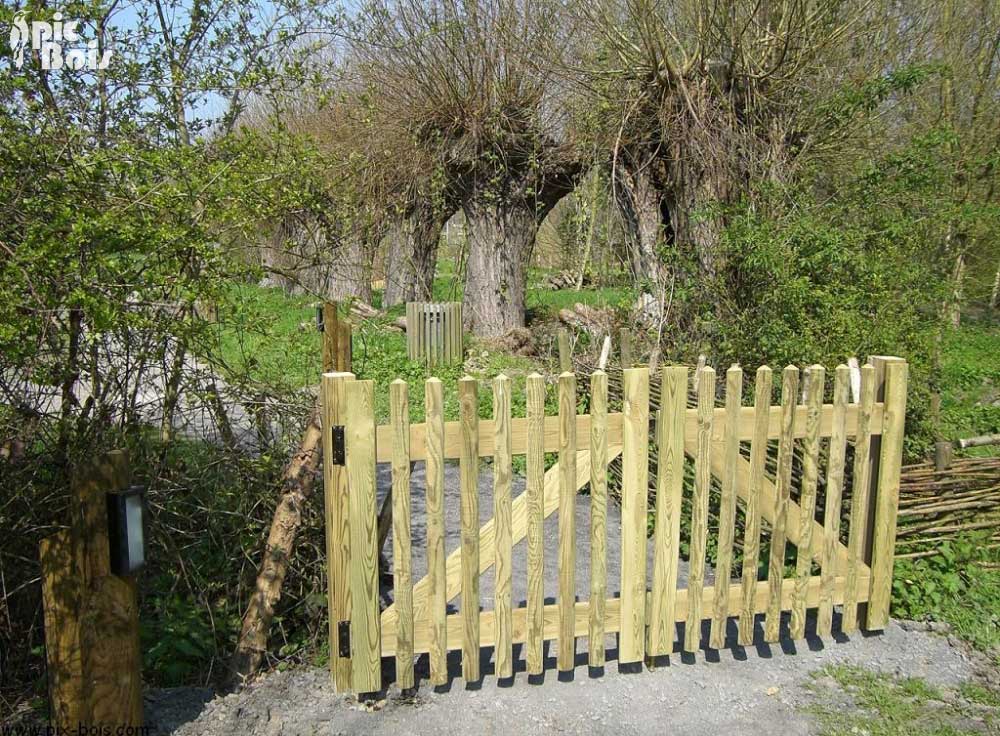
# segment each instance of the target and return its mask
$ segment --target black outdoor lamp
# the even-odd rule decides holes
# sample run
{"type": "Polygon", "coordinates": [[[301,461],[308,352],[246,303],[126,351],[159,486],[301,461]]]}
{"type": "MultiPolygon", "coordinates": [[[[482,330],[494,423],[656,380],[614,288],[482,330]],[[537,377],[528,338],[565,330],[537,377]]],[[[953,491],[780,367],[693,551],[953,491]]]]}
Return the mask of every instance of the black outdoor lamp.
{"type": "Polygon", "coordinates": [[[110,568],[112,573],[119,576],[133,575],[145,565],[145,535],[144,531],[145,513],[145,487],[135,485],[125,490],[107,493],[107,502],[110,560],[110,568]]]}
{"type": "Polygon", "coordinates": [[[318,331],[323,332],[325,327],[324,322],[324,309],[322,304],[316,304],[316,323],[318,331]]]}

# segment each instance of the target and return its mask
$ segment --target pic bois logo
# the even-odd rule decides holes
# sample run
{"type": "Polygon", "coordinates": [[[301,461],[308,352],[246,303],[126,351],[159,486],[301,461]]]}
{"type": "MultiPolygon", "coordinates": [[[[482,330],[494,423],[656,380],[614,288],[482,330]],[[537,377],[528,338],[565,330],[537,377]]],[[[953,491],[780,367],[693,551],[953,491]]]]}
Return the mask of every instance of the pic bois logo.
{"type": "Polygon", "coordinates": [[[62,13],[56,12],[50,21],[28,21],[23,11],[15,14],[10,31],[10,47],[12,51],[14,65],[18,70],[23,68],[26,56],[34,52],[38,54],[39,62],[43,70],[58,70],[62,69],[95,71],[107,69],[113,52],[105,49],[99,56],[99,45],[96,39],[85,41],[79,33],[80,20],[64,20],[62,13]]]}

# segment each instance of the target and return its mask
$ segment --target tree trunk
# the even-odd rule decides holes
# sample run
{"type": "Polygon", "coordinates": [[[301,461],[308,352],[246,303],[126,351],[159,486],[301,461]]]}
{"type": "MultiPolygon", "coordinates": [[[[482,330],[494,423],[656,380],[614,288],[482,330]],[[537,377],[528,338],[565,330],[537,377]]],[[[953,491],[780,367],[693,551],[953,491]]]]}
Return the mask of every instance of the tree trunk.
{"type": "Polygon", "coordinates": [[[990,308],[995,311],[1000,305],[1000,266],[998,266],[992,289],[990,301],[990,308]]]}
{"type": "Polygon", "coordinates": [[[311,495],[321,454],[320,405],[316,403],[298,451],[290,460],[283,473],[281,496],[273,517],[261,566],[258,572],[256,587],[243,620],[240,638],[230,664],[230,689],[239,688],[257,671],[266,652],[269,632],[293,550],[297,534],[302,525],[303,507],[311,495]]]}
{"type": "Polygon", "coordinates": [[[667,201],[675,242],[678,248],[693,250],[703,285],[712,282],[722,269],[720,250],[723,226],[722,219],[716,210],[717,206],[727,200],[727,183],[723,174],[714,168],[711,162],[700,161],[697,151],[682,151],[671,173],[671,190],[667,201]]]}
{"type": "Polygon", "coordinates": [[[345,301],[351,298],[357,298],[369,305],[372,300],[371,273],[373,266],[374,250],[363,235],[353,233],[332,245],[331,261],[327,269],[325,297],[328,301],[345,301]]]}
{"type": "Polygon", "coordinates": [[[630,265],[635,279],[649,278],[657,291],[665,280],[666,272],[660,257],[660,253],[666,241],[662,211],[662,195],[653,177],[650,165],[639,167],[625,165],[618,169],[618,200],[625,222],[627,234],[626,240],[630,265]]]}
{"type": "MultiPolygon", "coordinates": [[[[960,325],[962,296],[963,298],[964,279],[966,267],[964,248],[957,255],[955,261],[952,274],[952,292],[948,307],[948,319],[950,326],[957,329],[960,325]]],[[[956,239],[962,245],[964,245],[964,238],[960,239],[957,235],[956,239]]]]}
{"type": "Polygon", "coordinates": [[[465,327],[479,337],[498,337],[525,325],[525,297],[527,269],[539,224],[544,214],[538,216],[534,203],[508,202],[495,205],[474,201],[464,207],[467,222],[468,256],[466,268],[463,309],[465,327]]]}
{"type": "Polygon", "coordinates": [[[436,214],[430,206],[421,206],[404,219],[394,223],[387,237],[386,276],[383,303],[384,308],[408,302],[430,300],[432,296],[438,246],[445,219],[442,215],[436,214]]]}

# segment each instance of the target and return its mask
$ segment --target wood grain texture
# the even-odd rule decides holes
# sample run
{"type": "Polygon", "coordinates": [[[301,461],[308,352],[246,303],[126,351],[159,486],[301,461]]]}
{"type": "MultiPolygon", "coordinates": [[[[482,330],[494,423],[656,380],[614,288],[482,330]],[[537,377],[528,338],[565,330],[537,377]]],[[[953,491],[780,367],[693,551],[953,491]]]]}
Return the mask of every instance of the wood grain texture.
{"type": "Polygon", "coordinates": [[[645,367],[624,369],[623,374],[623,412],[625,419],[623,425],[622,498],[621,565],[622,629],[619,641],[619,663],[641,662],[644,658],[646,613],[644,604],[646,597],[646,538],[647,516],[649,416],[649,370],[645,367]]]}
{"type": "Polygon", "coordinates": [[[369,380],[347,382],[347,419],[345,425],[347,471],[349,479],[349,513],[351,548],[350,580],[351,594],[351,636],[352,688],[359,693],[373,692],[381,689],[381,656],[379,608],[377,526],[374,432],[374,383],[369,380]]]}
{"type": "Polygon", "coordinates": [[[726,372],[726,420],[725,443],[723,448],[726,471],[721,480],[721,493],[719,511],[719,529],[715,578],[725,584],[715,586],[716,595],[713,605],[713,616],[710,630],[709,647],[716,649],[724,647],[727,621],[729,582],[732,569],[733,545],[735,530],[737,463],[739,456],[738,422],[742,399],[742,370],[737,366],[733,366],[726,372]]]}
{"type": "Polygon", "coordinates": [[[590,456],[591,460],[590,501],[590,616],[588,632],[588,663],[590,667],[603,667],[605,663],[605,601],[607,593],[607,502],[608,438],[607,434],[608,378],[606,372],[598,370],[591,375],[591,411],[590,456]]]}
{"type": "Polygon", "coordinates": [[[684,650],[690,652],[697,651],[700,642],[702,613],[702,597],[706,561],[709,497],[712,475],[711,470],[713,411],[715,396],[716,375],[713,368],[706,366],[700,373],[698,381],[698,407],[699,425],[696,442],[694,498],[692,502],[690,566],[688,584],[688,594],[689,604],[685,631],[684,650]]]}
{"type": "Polygon", "coordinates": [[[493,403],[495,431],[494,482],[493,488],[494,506],[494,519],[496,526],[495,551],[495,652],[496,674],[500,679],[513,676],[512,629],[512,505],[511,485],[512,479],[512,458],[510,450],[511,382],[507,376],[500,375],[493,381],[493,403]]]}
{"type": "Polygon", "coordinates": [[[324,302],[322,309],[323,331],[321,337],[321,353],[322,369],[324,373],[337,371],[337,356],[339,329],[339,321],[336,302],[324,302]]]}
{"type": "Polygon", "coordinates": [[[70,530],[62,530],[40,541],[43,611],[50,710],[50,720],[53,726],[69,729],[90,718],[89,693],[85,693],[84,686],[80,617],[86,585],[81,555],[72,538],[70,530]]]}
{"type": "Polygon", "coordinates": [[[321,384],[322,400],[322,436],[325,531],[326,540],[330,663],[331,676],[338,692],[346,692],[352,689],[351,657],[339,657],[337,622],[350,620],[350,528],[347,467],[335,465],[327,460],[332,457],[332,427],[345,424],[347,413],[346,385],[355,378],[352,373],[324,373],[321,384]]]}
{"type": "Polygon", "coordinates": [[[673,650],[678,575],[680,555],[680,536],[684,474],[684,418],[687,395],[688,369],[682,366],[663,368],[661,380],[661,411],[657,422],[658,464],[657,470],[656,513],[654,535],[654,564],[646,656],[653,657],[670,654],[673,650]]]}
{"type": "Polygon", "coordinates": [[[92,729],[103,729],[109,733],[121,727],[137,728],[143,725],[142,684],[140,675],[142,654],[139,638],[139,619],[137,590],[134,579],[105,575],[94,580],[85,595],[80,620],[80,644],[83,658],[84,692],[89,700],[89,718],[83,719],[92,729]]]}
{"type": "Polygon", "coordinates": [[[468,376],[458,381],[458,393],[463,445],[460,462],[461,546],[461,604],[463,639],[462,646],[462,660],[463,678],[468,682],[477,682],[480,678],[480,642],[479,631],[480,609],[479,576],[479,501],[478,480],[479,474],[478,433],[478,381],[468,376]]]}
{"type": "Polygon", "coordinates": [[[408,383],[397,379],[390,386],[390,422],[394,429],[394,455],[392,467],[393,579],[394,600],[400,616],[397,631],[396,674],[397,683],[402,690],[414,687],[413,646],[413,608],[412,604],[410,479],[411,469],[409,454],[409,412],[408,383]]]}
{"type": "Polygon", "coordinates": [[[564,373],[568,372],[572,372],[572,356],[570,344],[570,338],[568,330],[564,328],[559,330],[557,337],[560,367],[560,371],[564,373]]]}
{"type": "Polygon", "coordinates": [[[743,604],[740,615],[739,628],[739,645],[744,646],[752,645],[754,637],[755,613],[754,594],[757,588],[757,581],[760,547],[762,491],[767,454],[767,417],[770,411],[772,384],[772,371],[768,366],[761,366],[756,373],[754,407],[755,415],[755,429],[751,444],[748,479],[745,500],[745,520],[743,546],[744,555],[742,572],[741,593],[743,604]]]}
{"type": "Polygon", "coordinates": [[[867,518],[870,490],[872,434],[870,417],[877,389],[875,368],[871,365],[865,365],[860,368],[861,380],[858,429],[854,446],[855,450],[853,472],[851,510],[848,544],[848,562],[841,628],[846,634],[858,630],[858,605],[860,601],[861,585],[859,579],[865,568],[865,550],[867,546],[867,518]]]}
{"type": "Polygon", "coordinates": [[[775,503],[771,518],[772,527],[768,571],[768,579],[770,594],[765,620],[765,641],[772,643],[779,641],[786,540],[787,514],[790,499],[792,458],[799,377],[799,370],[794,366],[787,366],[783,371],[781,408],[783,424],[781,436],[779,440],[778,463],[775,488],[775,503]]]}
{"type": "MultiPolygon", "coordinates": [[[[459,459],[461,450],[461,428],[458,420],[445,423],[445,459],[459,459]]],[[[512,454],[521,456],[527,452],[527,418],[518,417],[511,420],[512,454]]],[[[377,427],[377,458],[379,462],[391,462],[392,450],[392,432],[388,424],[377,427]]],[[[425,459],[426,455],[425,425],[421,423],[411,424],[411,459],[415,461],[425,459]]],[[[494,454],[493,441],[495,434],[492,420],[480,420],[479,457],[490,457],[494,454]]],[[[559,443],[559,420],[556,415],[545,419],[544,441],[546,452],[557,452],[559,443]]],[[[755,422],[753,407],[742,407],[739,416],[739,439],[746,442],[752,439],[755,422]]],[[[714,412],[712,443],[724,444],[725,408],[717,408],[714,412]]],[[[613,446],[621,435],[622,416],[621,412],[610,412],[608,416],[609,444],[613,446]]],[[[768,439],[777,439],[780,434],[782,417],[780,407],[772,407],[768,417],[768,439]]],[[[696,437],[698,430],[697,409],[687,409],[684,415],[685,436],[691,438],[696,437]]],[[[832,425],[832,406],[825,406],[821,415],[820,434],[824,437],[829,436],[832,425]]],[[[795,438],[804,436],[806,406],[797,406],[795,410],[795,438]]],[[[590,415],[577,415],[576,420],[578,436],[588,436],[590,431],[590,415]]],[[[848,436],[853,436],[856,428],[857,414],[856,407],[852,406],[847,409],[848,436]]],[[[882,404],[876,404],[872,417],[872,432],[881,432],[882,404]]]]}
{"type": "Polygon", "coordinates": [[[545,400],[545,381],[541,375],[534,373],[526,378],[526,390],[528,429],[528,451],[526,459],[527,533],[527,571],[528,579],[527,602],[527,638],[525,644],[526,664],[529,675],[540,675],[544,671],[543,650],[544,570],[544,546],[543,529],[544,507],[544,460],[543,443],[545,400]]]}
{"type": "Polygon", "coordinates": [[[577,435],[576,414],[576,376],[571,373],[564,373],[559,376],[558,395],[560,436],[559,449],[559,518],[558,574],[559,584],[557,602],[560,612],[560,628],[558,642],[557,665],[560,671],[571,671],[575,665],[575,640],[573,622],[576,595],[575,566],[576,540],[575,536],[576,458],[577,435]]]}
{"type": "Polygon", "coordinates": [[[908,367],[906,362],[897,358],[879,358],[885,362],[885,424],[882,435],[875,513],[874,534],[872,542],[871,583],[866,624],[868,630],[883,629],[888,622],[892,588],[892,577],[894,558],[905,419],[908,367]]]}
{"type": "Polygon", "coordinates": [[[427,617],[430,630],[430,680],[433,685],[444,685],[447,681],[447,606],[445,550],[444,498],[443,415],[443,387],[440,379],[432,378],[425,381],[425,413],[427,420],[426,505],[428,578],[429,582],[427,597],[427,617]]]}
{"type": "MultiPolygon", "coordinates": [[[[608,634],[620,633],[621,615],[621,598],[613,598],[605,601],[605,629],[608,634]]],[[[545,606],[543,613],[544,626],[543,635],[546,640],[557,638],[560,624],[558,606],[554,604],[545,606]]],[[[585,636],[589,628],[591,602],[578,602],[575,607],[574,616],[575,636],[585,636]]],[[[527,637],[526,608],[517,608],[513,613],[513,643],[523,643],[527,637]]],[[[481,625],[481,646],[490,646],[494,640],[495,617],[493,611],[483,611],[481,625]]],[[[756,584],[754,593],[755,613],[764,613],[769,602],[770,592],[768,581],[761,581],[756,584]]],[[[681,589],[677,591],[675,618],[678,622],[687,620],[689,604],[689,590],[681,589]]],[[[461,646],[461,633],[458,627],[460,614],[452,614],[449,618],[453,625],[449,626],[449,648],[456,649],[461,646]]],[[[794,592],[794,579],[790,578],[782,582],[780,604],[783,609],[790,608],[794,592]]],[[[811,578],[807,594],[807,606],[818,606],[821,581],[819,575],[811,578]]],[[[738,615],[742,606],[739,584],[730,584],[730,615],[738,615]]],[[[388,625],[383,630],[384,656],[393,656],[395,631],[393,625],[388,625]]],[[[425,627],[418,626],[415,635],[415,652],[420,653],[428,652],[428,633],[425,627]]],[[[714,586],[705,586],[699,606],[700,610],[710,608],[715,597],[714,586]]],[[[835,603],[839,604],[842,599],[844,577],[837,577],[835,585],[835,603]]],[[[863,590],[867,590],[868,578],[866,574],[861,580],[863,590]]],[[[647,594],[646,606],[649,607],[651,594],[647,594]]]]}
{"type": "Polygon", "coordinates": [[[821,563],[821,596],[817,619],[817,636],[830,636],[832,631],[834,584],[836,573],[836,547],[840,537],[841,505],[845,474],[845,464],[847,440],[846,425],[846,412],[850,397],[851,369],[846,365],[839,365],[835,372],[833,404],[834,408],[834,424],[829,446],[829,454],[824,512],[824,527],[826,535],[823,559],[821,563]]]}
{"type": "Polygon", "coordinates": [[[806,435],[803,442],[803,470],[799,505],[801,510],[796,560],[796,591],[791,612],[790,633],[793,639],[804,639],[806,622],[806,594],[813,561],[810,552],[815,516],[819,467],[820,440],[819,425],[825,382],[825,369],[817,364],[806,369],[805,388],[807,413],[806,422],[806,435]]]}

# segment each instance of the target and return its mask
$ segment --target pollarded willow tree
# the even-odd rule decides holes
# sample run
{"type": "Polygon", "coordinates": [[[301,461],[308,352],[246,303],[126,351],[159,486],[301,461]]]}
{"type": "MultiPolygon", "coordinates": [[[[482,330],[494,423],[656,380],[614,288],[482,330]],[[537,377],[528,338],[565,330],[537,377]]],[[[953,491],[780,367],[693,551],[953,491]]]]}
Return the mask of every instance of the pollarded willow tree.
{"type": "Polygon", "coordinates": [[[447,215],[454,205],[463,208],[468,224],[464,298],[466,326],[481,336],[498,336],[524,324],[527,269],[539,224],[563,196],[572,190],[581,168],[564,99],[569,90],[552,58],[574,46],[569,15],[552,2],[527,3],[522,0],[375,0],[360,13],[360,42],[354,47],[364,76],[379,94],[373,102],[384,118],[399,122],[430,162],[449,203],[440,212],[447,215]]]}
{"type": "Polygon", "coordinates": [[[870,50],[879,46],[871,3],[816,0],[589,0],[575,6],[594,39],[595,69],[591,77],[595,108],[610,107],[613,112],[597,122],[606,146],[611,152],[614,192],[631,234],[631,264],[637,276],[648,278],[656,289],[675,274],[665,263],[664,252],[672,248],[674,263],[685,261],[703,288],[712,288],[726,267],[720,254],[726,206],[752,196],[763,183],[787,181],[813,137],[828,133],[831,122],[810,111],[859,67],[876,68],[885,60],[870,50]]]}

